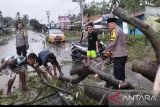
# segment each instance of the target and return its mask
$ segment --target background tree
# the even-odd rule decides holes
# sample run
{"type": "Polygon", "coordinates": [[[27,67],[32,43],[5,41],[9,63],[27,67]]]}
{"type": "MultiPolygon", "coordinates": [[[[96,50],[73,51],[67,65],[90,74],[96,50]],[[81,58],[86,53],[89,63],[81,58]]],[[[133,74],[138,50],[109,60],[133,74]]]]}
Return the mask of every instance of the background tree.
{"type": "Polygon", "coordinates": [[[2,35],[3,31],[3,18],[2,11],[0,11],[0,35],[2,35]]]}
{"type": "Polygon", "coordinates": [[[15,21],[12,17],[4,17],[3,19],[4,25],[5,27],[9,27],[14,25],[15,21]]]}
{"type": "Polygon", "coordinates": [[[30,24],[33,28],[33,30],[35,30],[39,32],[43,31],[42,30],[42,24],[40,24],[38,20],[34,19],[32,19],[30,20],[30,24]]]}
{"type": "Polygon", "coordinates": [[[23,15],[22,19],[21,19],[24,24],[27,25],[29,22],[29,16],[25,14],[26,15],[23,15]]]}

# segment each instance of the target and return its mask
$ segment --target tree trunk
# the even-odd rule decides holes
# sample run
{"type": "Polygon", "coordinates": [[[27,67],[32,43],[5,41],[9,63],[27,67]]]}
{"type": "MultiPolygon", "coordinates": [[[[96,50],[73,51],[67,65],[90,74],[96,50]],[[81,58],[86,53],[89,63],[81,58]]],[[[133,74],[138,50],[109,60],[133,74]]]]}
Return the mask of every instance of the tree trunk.
{"type": "Polygon", "coordinates": [[[142,101],[138,100],[131,101],[133,100],[121,100],[125,97],[123,96],[132,96],[136,95],[143,96],[143,97],[147,95],[148,96],[152,97],[153,96],[152,93],[141,90],[120,90],[108,89],[100,88],[96,87],[98,88],[88,86],[84,86],[84,93],[89,97],[94,99],[95,100],[101,102],[98,104],[103,105],[108,105],[112,106],[113,105],[117,105],[118,103],[119,107],[121,105],[157,105],[155,106],[159,105],[159,103],[160,99],[153,97],[157,100],[142,101]]]}
{"type": "Polygon", "coordinates": [[[159,44],[160,38],[156,32],[148,25],[142,21],[137,18],[133,17],[132,17],[128,15],[120,8],[116,6],[113,8],[113,14],[117,16],[124,21],[134,26],[135,27],[136,27],[142,31],[150,42],[152,46],[154,49],[155,54],[157,59],[157,62],[160,63],[160,42],[159,44]]]}
{"type": "MultiPolygon", "coordinates": [[[[104,97],[105,100],[102,101],[102,104],[107,105],[108,103],[108,95],[105,95],[105,93],[110,91],[109,90],[98,88],[98,89],[94,87],[85,86],[84,89],[84,93],[89,97],[95,100],[100,101],[102,98],[104,94],[105,96],[104,97]]],[[[107,94],[108,94],[109,93],[107,93],[107,94]]]]}
{"type": "Polygon", "coordinates": [[[132,83],[124,82],[122,82],[118,80],[117,80],[111,75],[105,73],[101,71],[99,71],[95,69],[92,67],[87,67],[89,68],[85,67],[85,65],[83,64],[79,66],[78,67],[71,70],[70,74],[72,75],[76,75],[76,74],[80,76],[76,79],[72,80],[68,80],[63,77],[63,80],[61,77],[60,80],[71,81],[80,80],[77,82],[72,82],[74,83],[78,83],[83,80],[89,75],[94,74],[98,74],[99,78],[102,80],[106,81],[106,85],[112,86],[117,89],[133,89],[136,87],[130,84],[132,83]]]}
{"type": "Polygon", "coordinates": [[[160,63],[160,45],[159,40],[160,42],[160,37],[158,35],[158,33],[157,33],[148,25],[142,21],[137,18],[133,17],[132,17],[128,15],[120,8],[116,6],[115,6],[113,10],[113,14],[117,16],[121,19],[129,24],[134,25],[132,26],[136,27],[141,30],[150,42],[154,50],[156,57],[156,62],[154,63],[143,62],[142,64],[142,62],[138,62],[137,64],[137,62],[133,64],[132,69],[133,71],[141,74],[153,82],[155,78],[156,72],[158,68],[157,65],[158,64],[160,63]]]}
{"type": "Polygon", "coordinates": [[[79,66],[75,68],[74,68],[70,71],[70,75],[78,75],[78,77],[73,79],[65,77],[59,77],[59,80],[67,82],[74,84],[77,84],[84,80],[88,75],[92,74],[92,70],[91,72],[88,68],[87,70],[86,67],[85,68],[83,64],[79,66]]]}
{"type": "Polygon", "coordinates": [[[69,78],[65,77],[59,77],[59,80],[63,81],[74,84],[77,84],[84,80],[88,75],[84,74],[86,75],[83,75],[74,79],[69,78]]]}
{"type": "Polygon", "coordinates": [[[137,61],[133,63],[132,67],[132,71],[134,71],[134,72],[142,74],[142,75],[151,81],[154,82],[154,81],[156,74],[159,64],[158,64],[155,62],[147,62],[141,61],[137,61]]]}
{"type": "Polygon", "coordinates": [[[98,74],[99,78],[102,80],[106,81],[106,85],[110,84],[109,85],[110,87],[110,85],[117,89],[134,89],[135,87],[136,86],[132,86],[130,83],[126,82],[121,82],[121,81],[116,79],[111,75],[108,74],[101,71],[99,71],[91,67],[87,69],[90,69],[94,74],[98,74]]]}

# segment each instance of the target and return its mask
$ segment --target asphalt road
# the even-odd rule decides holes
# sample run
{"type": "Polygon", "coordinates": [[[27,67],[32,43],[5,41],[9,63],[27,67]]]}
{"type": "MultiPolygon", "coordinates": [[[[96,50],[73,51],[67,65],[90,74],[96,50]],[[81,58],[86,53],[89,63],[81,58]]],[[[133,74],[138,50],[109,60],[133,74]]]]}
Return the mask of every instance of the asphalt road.
{"type": "MultiPolygon", "coordinates": [[[[70,77],[70,73],[69,72],[73,65],[72,63],[71,56],[71,43],[67,42],[59,44],[50,44],[46,43],[45,38],[46,35],[34,32],[29,31],[28,33],[29,37],[29,50],[27,50],[27,54],[31,53],[32,52],[36,53],[38,55],[39,52],[43,50],[48,49],[53,52],[56,56],[58,61],[60,64],[62,68],[62,72],[64,73],[64,76],[70,77]]],[[[16,40],[14,36],[12,39],[7,42],[9,43],[3,46],[0,46],[0,60],[5,57],[16,55],[16,45],[15,47],[16,40]]],[[[9,75],[3,74],[3,72],[0,76],[1,83],[0,84],[0,90],[3,90],[4,93],[6,93],[8,78],[9,75]]],[[[19,77],[17,74],[17,77],[13,85],[13,88],[16,89],[19,87],[19,77]]],[[[31,70],[33,69],[29,67],[29,70],[31,70]]]]}

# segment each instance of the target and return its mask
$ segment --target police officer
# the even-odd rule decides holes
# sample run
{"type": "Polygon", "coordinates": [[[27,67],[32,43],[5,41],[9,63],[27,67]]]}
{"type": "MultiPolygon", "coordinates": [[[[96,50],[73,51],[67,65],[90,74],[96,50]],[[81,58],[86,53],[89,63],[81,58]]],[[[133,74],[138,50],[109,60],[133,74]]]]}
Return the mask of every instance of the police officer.
{"type": "Polygon", "coordinates": [[[105,50],[106,53],[108,54],[112,53],[114,66],[113,67],[114,71],[114,75],[115,79],[122,80],[120,81],[125,81],[125,64],[127,61],[127,57],[128,57],[126,49],[125,45],[126,46],[125,36],[123,31],[117,24],[117,19],[115,18],[109,18],[107,21],[107,26],[111,34],[111,35],[110,39],[109,44],[105,50]]]}

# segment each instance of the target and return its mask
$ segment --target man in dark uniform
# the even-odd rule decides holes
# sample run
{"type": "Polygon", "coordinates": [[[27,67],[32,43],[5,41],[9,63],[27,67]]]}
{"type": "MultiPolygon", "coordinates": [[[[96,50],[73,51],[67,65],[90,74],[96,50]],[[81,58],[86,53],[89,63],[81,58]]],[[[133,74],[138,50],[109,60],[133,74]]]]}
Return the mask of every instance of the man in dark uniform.
{"type": "MultiPolygon", "coordinates": [[[[41,65],[45,66],[46,69],[49,74],[54,78],[54,76],[55,74],[56,78],[57,77],[56,68],[58,69],[60,76],[63,76],[63,74],[61,70],[61,67],[58,62],[55,55],[51,52],[48,50],[43,50],[45,51],[41,51],[38,55],[38,63],[37,67],[39,68],[39,66],[43,66],[41,65]],[[49,67],[47,63],[50,62],[53,66],[54,74],[54,75],[53,75],[52,72],[52,71],[49,67]]],[[[40,77],[41,77],[41,73],[44,77],[44,78],[48,80],[47,77],[42,70],[39,69],[37,72],[40,77]]]]}
{"type": "Polygon", "coordinates": [[[7,59],[5,59],[5,58],[1,60],[0,71],[1,72],[2,70],[7,68],[7,67],[9,68],[11,72],[9,73],[11,74],[8,83],[7,95],[10,95],[11,93],[11,89],[14,82],[16,78],[16,74],[17,72],[20,76],[20,79],[22,83],[22,88],[23,90],[27,89],[26,86],[26,78],[25,71],[26,65],[34,66],[35,62],[36,64],[37,59],[37,55],[33,53],[31,53],[27,56],[29,57],[20,56],[14,57],[14,56],[7,59]]]}

